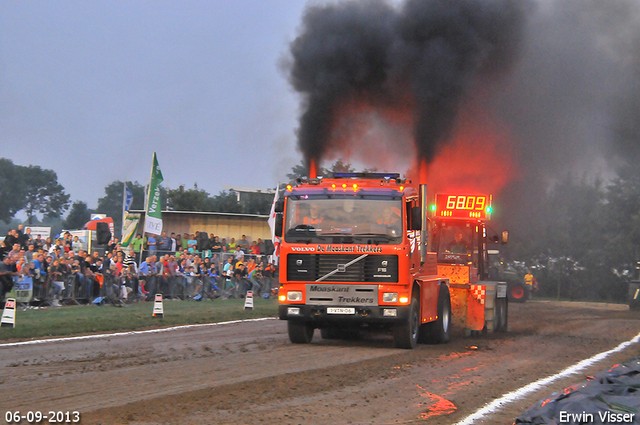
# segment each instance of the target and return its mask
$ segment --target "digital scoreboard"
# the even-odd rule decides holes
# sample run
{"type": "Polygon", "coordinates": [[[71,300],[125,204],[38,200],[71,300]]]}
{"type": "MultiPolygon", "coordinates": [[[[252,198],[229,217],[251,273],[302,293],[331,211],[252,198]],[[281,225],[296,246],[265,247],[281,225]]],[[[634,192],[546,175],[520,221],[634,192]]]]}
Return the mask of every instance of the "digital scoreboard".
{"type": "Polygon", "coordinates": [[[490,219],[492,195],[471,195],[449,194],[436,194],[435,216],[441,218],[459,218],[490,219]]]}

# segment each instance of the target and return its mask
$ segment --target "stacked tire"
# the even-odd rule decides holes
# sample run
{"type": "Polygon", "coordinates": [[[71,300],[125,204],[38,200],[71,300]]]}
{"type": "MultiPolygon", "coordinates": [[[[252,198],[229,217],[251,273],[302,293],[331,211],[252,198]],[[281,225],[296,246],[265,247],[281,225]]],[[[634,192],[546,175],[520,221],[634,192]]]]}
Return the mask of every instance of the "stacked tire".
{"type": "Polygon", "coordinates": [[[522,303],[526,302],[530,297],[530,287],[522,282],[510,281],[507,288],[507,295],[509,302],[522,303]]]}

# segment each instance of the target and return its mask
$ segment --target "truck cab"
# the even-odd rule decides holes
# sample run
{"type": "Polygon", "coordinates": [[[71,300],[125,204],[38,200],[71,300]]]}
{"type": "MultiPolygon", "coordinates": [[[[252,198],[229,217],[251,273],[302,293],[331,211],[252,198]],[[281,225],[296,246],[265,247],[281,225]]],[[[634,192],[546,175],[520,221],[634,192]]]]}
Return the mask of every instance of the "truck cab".
{"type": "Polygon", "coordinates": [[[295,343],[307,343],[311,341],[315,329],[320,329],[323,338],[334,338],[363,328],[392,332],[396,347],[413,348],[419,342],[447,342],[449,338],[451,314],[448,279],[437,274],[436,253],[427,253],[420,241],[426,240],[422,231],[426,208],[422,203],[423,196],[418,188],[396,174],[346,173],[334,175],[332,179],[305,179],[287,187],[283,201],[276,208],[276,236],[280,237],[280,268],[279,317],[287,321],[290,340],[295,343]]]}

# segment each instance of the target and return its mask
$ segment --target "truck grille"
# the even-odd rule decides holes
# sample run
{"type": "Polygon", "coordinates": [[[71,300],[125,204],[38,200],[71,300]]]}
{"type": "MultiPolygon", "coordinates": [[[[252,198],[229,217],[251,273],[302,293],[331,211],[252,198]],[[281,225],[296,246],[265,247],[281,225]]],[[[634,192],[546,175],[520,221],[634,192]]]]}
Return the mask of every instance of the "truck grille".
{"type": "Polygon", "coordinates": [[[321,282],[398,282],[398,257],[394,255],[369,255],[347,267],[345,265],[361,256],[348,254],[288,254],[287,259],[287,277],[289,281],[298,281],[313,282],[324,277],[321,282]],[[332,271],[336,273],[329,275],[332,271]]]}

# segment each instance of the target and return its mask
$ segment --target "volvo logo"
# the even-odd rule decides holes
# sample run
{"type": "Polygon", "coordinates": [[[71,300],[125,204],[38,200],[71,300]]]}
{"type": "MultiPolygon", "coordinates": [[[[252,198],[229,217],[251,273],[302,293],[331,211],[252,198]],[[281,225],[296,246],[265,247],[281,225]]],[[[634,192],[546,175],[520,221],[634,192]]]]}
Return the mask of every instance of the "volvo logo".
{"type": "Polygon", "coordinates": [[[387,267],[388,263],[388,262],[389,261],[385,260],[381,262],[382,267],[387,267]]]}
{"type": "Polygon", "coordinates": [[[296,261],[296,265],[299,266],[301,266],[303,264],[303,260],[301,259],[297,259],[296,261]]]}

